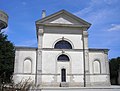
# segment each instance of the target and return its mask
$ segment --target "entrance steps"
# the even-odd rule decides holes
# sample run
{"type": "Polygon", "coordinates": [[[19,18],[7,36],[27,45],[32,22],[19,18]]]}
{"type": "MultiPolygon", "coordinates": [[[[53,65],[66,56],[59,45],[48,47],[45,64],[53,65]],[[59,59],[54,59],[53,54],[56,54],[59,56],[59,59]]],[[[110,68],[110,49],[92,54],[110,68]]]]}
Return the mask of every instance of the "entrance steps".
{"type": "Polygon", "coordinates": [[[60,87],[69,87],[69,83],[65,82],[61,82],[60,85],[60,87]]]}

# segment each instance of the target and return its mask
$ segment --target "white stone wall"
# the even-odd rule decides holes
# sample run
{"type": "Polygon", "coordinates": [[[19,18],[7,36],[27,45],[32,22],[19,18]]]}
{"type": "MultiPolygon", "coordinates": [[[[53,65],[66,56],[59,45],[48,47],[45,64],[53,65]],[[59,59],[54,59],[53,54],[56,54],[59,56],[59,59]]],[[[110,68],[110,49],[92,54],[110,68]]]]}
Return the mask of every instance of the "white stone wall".
{"type": "MultiPolygon", "coordinates": [[[[82,49],[83,48],[82,41],[82,35],[72,34],[57,34],[45,33],[43,36],[43,48],[54,48],[55,43],[59,41],[60,39],[61,41],[64,36],[64,40],[66,40],[71,43],[71,44],[73,47],[73,49],[82,49]]],[[[74,31],[74,30],[73,29],[73,31],[74,31]]]]}
{"type": "Polygon", "coordinates": [[[16,84],[20,83],[22,86],[22,83],[26,82],[35,83],[35,75],[31,74],[33,75],[29,74],[14,74],[13,77],[14,83],[16,84]]]}
{"type": "MultiPolygon", "coordinates": [[[[77,35],[79,34],[58,34],[44,33],[43,38],[42,47],[45,48],[54,48],[55,43],[56,43],[61,40],[62,40],[63,36],[65,38],[63,39],[67,41],[72,44],[73,50],[71,51],[67,51],[63,49],[63,50],[63,51],[62,50],[62,49],[58,50],[53,49],[52,51],[52,49],[46,50],[42,52],[42,74],[43,72],[42,81],[45,82],[51,82],[55,81],[57,82],[61,82],[61,69],[64,68],[65,68],[67,73],[66,82],[73,82],[71,81],[78,82],[83,82],[83,76],[79,75],[82,74],[83,74],[83,52],[79,50],[80,51],[75,51],[74,49],[82,49],[83,47],[82,40],[82,36],[81,34],[77,35]],[[68,62],[58,62],[57,59],[58,56],[62,54],[66,54],[70,59],[70,61],[68,62]],[[61,53],[63,52],[64,51],[64,53],[61,53]]],[[[51,30],[57,31],[61,29],[59,29],[54,28],[51,30]]],[[[46,29],[45,31],[47,31],[46,29]]],[[[74,31],[73,29],[72,31],[74,31]]]]}
{"type": "MultiPolygon", "coordinates": [[[[64,68],[66,69],[66,75],[67,73],[66,82],[73,82],[71,81],[78,82],[83,82],[83,76],[77,74],[83,74],[83,52],[79,51],[80,52],[72,51],[66,51],[64,50],[64,53],[61,52],[63,52],[60,48],[60,50],[52,50],[54,47],[55,43],[56,43],[64,38],[64,40],[68,41],[71,45],[72,45],[73,49],[82,49],[83,47],[82,40],[82,36],[81,34],[77,35],[79,34],[66,34],[44,33],[43,36],[42,47],[45,48],[53,48],[45,51],[42,51],[42,74],[43,72],[42,81],[45,82],[61,82],[61,69],[64,68]],[[68,62],[58,62],[57,59],[58,56],[62,54],[65,54],[70,58],[70,61],[68,62]]],[[[69,30],[68,29],[60,28],[44,28],[47,29],[43,31],[63,31],[64,29],[64,32],[69,30]]],[[[73,30],[69,29],[71,31],[75,31],[73,30]]],[[[77,29],[74,30],[76,31],[77,29]]]]}
{"type": "Polygon", "coordinates": [[[18,49],[16,50],[15,59],[14,72],[13,79],[15,83],[17,83],[21,81],[24,81],[26,79],[31,79],[29,80],[34,81],[35,80],[36,66],[36,50],[34,49],[35,50],[27,49],[18,49]],[[24,69],[24,62],[26,59],[30,59],[31,61],[31,67],[25,67],[24,69]],[[31,69],[31,72],[29,71],[30,69],[26,69],[28,68],[32,68],[31,69]],[[25,69],[26,71],[27,72],[24,71],[25,69]],[[30,73],[25,73],[28,72],[30,73]]]}
{"type": "Polygon", "coordinates": [[[83,56],[82,52],[77,52],[67,51],[66,50],[64,54],[68,55],[69,58],[70,56],[70,61],[66,62],[59,62],[57,59],[57,58],[61,53],[62,55],[62,51],[58,51],[54,50],[55,51],[43,51],[42,54],[42,71],[43,75],[42,78],[43,82],[51,82],[56,80],[58,82],[61,82],[61,69],[64,68],[65,68],[67,72],[66,71],[67,77],[66,82],[71,82],[70,78],[72,73],[73,77],[75,78],[71,80],[74,80],[74,82],[83,82],[83,77],[82,77],[78,74],[83,74],[83,56]],[[55,78],[55,74],[57,75],[56,79],[55,78]]]}
{"type": "Polygon", "coordinates": [[[103,85],[110,85],[110,83],[108,82],[110,82],[108,69],[110,69],[107,67],[110,67],[106,65],[108,65],[108,59],[106,59],[106,55],[104,51],[90,51],[89,54],[89,60],[90,62],[89,63],[90,75],[91,73],[90,77],[90,81],[92,85],[100,85],[98,84],[103,85]],[[98,72],[94,73],[94,61],[98,61],[100,65],[100,73],[98,72]]]}
{"type": "Polygon", "coordinates": [[[100,52],[98,51],[94,52],[89,52],[89,58],[90,64],[89,62],[90,68],[90,73],[93,74],[93,62],[97,60],[100,62],[101,69],[101,73],[104,74],[108,73],[107,72],[106,63],[105,55],[103,51],[100,52]]]}

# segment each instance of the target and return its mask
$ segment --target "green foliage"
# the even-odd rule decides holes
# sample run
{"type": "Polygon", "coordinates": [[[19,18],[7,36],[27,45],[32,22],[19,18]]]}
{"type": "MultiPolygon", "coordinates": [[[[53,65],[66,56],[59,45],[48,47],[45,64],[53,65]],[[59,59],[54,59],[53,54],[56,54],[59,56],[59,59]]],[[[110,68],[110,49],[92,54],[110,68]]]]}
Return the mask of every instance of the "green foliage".
{"type": "Polygon", "coordinates": [[[116,76],[114,77],[116,77],[117,75],[118,69],[119,71],[120,63],[120,57],[115,58],[111,59],[109,63],[110,65],[110,72],[112,77],[116,76]]]}
{"type": "MultiPolygon", "coordinates": [[[[120,57],[116,57],[118,58],[114,58],[110,59],[109,63],[110,69],[110,78],[115,80],[115,83],[113,84],[118,84],[118,71],[120,68],[120,57]]],[[[112,83],[112,82],[111,81],[111,83],[112,83]]]]}
{"type": "Polygon", "coordinates": [[[0,33],[0,82],[4,82],[2,81],[6,82],[10,82],[10,78],[13,72],[14,66],[14,58],[15,54],[14,45],[9,41],[8,41],[7,37],[8,36],[2,33],[0,33]]]}

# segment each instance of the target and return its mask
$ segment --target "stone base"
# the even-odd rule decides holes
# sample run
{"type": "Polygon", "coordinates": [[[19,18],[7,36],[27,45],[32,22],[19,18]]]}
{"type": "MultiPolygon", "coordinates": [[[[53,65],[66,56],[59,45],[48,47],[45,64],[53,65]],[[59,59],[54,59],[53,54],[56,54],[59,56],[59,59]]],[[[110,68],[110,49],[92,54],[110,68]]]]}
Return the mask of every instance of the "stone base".
{"type": "Polygon", "coordinates": [[[32,89],[28,91],[102,91],[100,90],[105,91],[120,91],[120,86],[110,86],[106,87],[50,87],[46,88],[45,86],[45,88],[37,89],[32,89]]]}
{"type": "Polygon", "coordinates": [[[50,83],[44,83],[46,82],[42,83],[41,87],[83,87],[84,86],[83,83],[75,82],[72,83],[68,82],[56,82],[58,83],[54,82],[50,83]]]}
{"type": "Polygon", "coordinates": [[[103,86],[104,87],[111,86],[110,82],[93,82],[88,85],[86,86],[89,87],[99,87],[103,86]]]}
{"type": "MultiPolygon", "coordinates": [[[[49,82],[43,82],[40,87],[84,87],[84,83],[76,82],[70,82],[72,83],[68,82],[55,82],[49,83],[51,82],[47,83],[49,82]]],[[[96,82],[87,84],[86,83],[86,87],[95,87],[98,86],[96,87],[105,86],[103,87],[107,86],[110,86],[110,83],[104,82],[96,82]]]]}
{"type": "Polygon", "coordinates": [[[65,82],[61,82],[60,85],[60,87],[69,87],[69,83],[65,82]]]}

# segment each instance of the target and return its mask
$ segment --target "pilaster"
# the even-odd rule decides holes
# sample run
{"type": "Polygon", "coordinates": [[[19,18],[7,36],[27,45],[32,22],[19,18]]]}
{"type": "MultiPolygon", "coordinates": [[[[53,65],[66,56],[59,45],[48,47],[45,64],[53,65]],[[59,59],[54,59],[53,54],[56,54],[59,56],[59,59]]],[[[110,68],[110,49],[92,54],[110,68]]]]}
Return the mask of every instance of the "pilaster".
{"type": "Polygon", "coordinates": [[[84,50],[83,48],[84,54],[84,59],[85,63],[84,61],[85,70],[84,68],[85,72],[84,70],[85,74],[84,76],[86,76],[84,78],[86,82],[85,82],[87,87],[88,84],[89,86],[90,80],[90,79],[89,75],[86,74],[89,74],[89,56],[88,43],[88,32],[87,31],[83,31],[83,44],[84,42],[83,46],[84,50]]]}
{"type": "Polygon", "coordinates": [[[39,86],[37,85],[41,86],[42,84],[42,52],[39,48],[37,51],[37,56],[38,54],[37,59],[37,65],[36,63],[37,67],[36,69],[37,71],[36,76],[37,74],[36,81],[36,85],[39,86]]]}
{"type": "Polygon", "coordinates": [[[107,84],[110,85],[110,78],[109,65],[108,54],[108,50],[105,50],[104,53],[105,57],[104,61],[105,59],[106,70],[106,74],[109,76],[106,77],[107,81],[107,84]]]}
{"type": "Polygon", "coordinates": [[[38,49],[42,49],[43,36],[44,32],[44,31],[43,27],[40,27],[37,32],[38,40],[38,49]]]}
{"type": "Polygon", "coordinates": [[[39,28],[37,32],[38,40],[38,45],[37,56],[36,60],[37,58],[36,62],[37,60],[36,65],[37,65],[36,68],[36,86],[38,86],[38,84],[41,88],[42,84],[42,52],[43,38],[43,27],[39,27],[39,28]]]}
{"type": "Polygon", "coordinates": [[[106,49],[104,52],[105,57],[104,55],[104,58],[106,66],[106,74],[109,74],[109,66],[108,55],[108,51],[106,49]]]}

